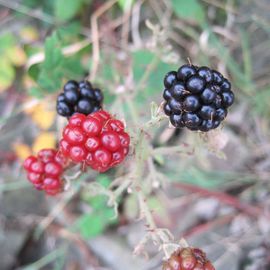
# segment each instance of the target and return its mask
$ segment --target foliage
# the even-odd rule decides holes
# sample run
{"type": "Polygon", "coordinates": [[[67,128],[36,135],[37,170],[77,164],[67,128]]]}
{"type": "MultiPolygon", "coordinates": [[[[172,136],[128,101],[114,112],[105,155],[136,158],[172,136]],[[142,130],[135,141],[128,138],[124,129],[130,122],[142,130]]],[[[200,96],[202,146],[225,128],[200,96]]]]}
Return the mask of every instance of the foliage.
{"type": "Polygon", "coordinates": [[[57,91],[61,88],[62,84],[64,78],[68,78],[72,73],[75,78],[82,75],[84,71],[81,65],[79,58],[71,57],[65,57],[62,52],[61,40],[61,36],[58,32],[54,32],[51,36],[46,39],[44,51],[45,57],[44,61],[36,67],[31,67],[35,68],[34,71],[30,69],[29,75],[37,82],[37,86],[35,86],[30,89],[30,93],[34,96],[39,97],[42,95],[45,95],[45,93],[53,93],[57,91]]]}
{"type": "Polygon", "coordinates": [[[201,6],[201,1],[197,0],[188,0],[190,1],[182,0],[171,0],[172,5],[173,9],[177,15],[178,16],[183,19],[195,21],[199,24],[201,24],[205,22],[205,19],[206,15],[202,5],[201,6]]]}
{"type": "MultiPolygon", "coordinates": [[[[91,213],[86,213],[80,216],[73,226],[73,230],[77,231],[81,234],[83,238],[88,239],[92,237],[96,236],[100,234],[110,225],[117,223],[117,218],[115,218],[115,214],[113,209],[108,207],[107,202],[107,196],[101,195],[95,197],[89,196],[86,192],[83,196],[83,203],[86,203],[91,209],[91,213]]],[[[108,176],[104,175],[105,176],[101,175],[96,178],[97,183],[101,184],[103,187],[107,188],[112,180],[108,176]]]]}
{"type": "Polygon", "coordinates": [[[23,50],[17,43],[17,41],[15,37],[11,34],[10,33],[6,33],[6,34],[0,36],[0,53],[1,57],[0,66],[0,92],[11,86],[15,78],[16,72],[16,67],[19,67],[25,64],[26,58],[25,52],[23,50]]]}
{"type": "MultiPolygon", "coordinates": [[[[240,10],[241,1],[210,1],[188,0],[150,1],[120,0],[114,1],[80,0],[23,0],[8,10],[8,16],[3,12],[3,29],[0,36],[0,78],[1,106],[3,110],[0,121],[1,145],[11,150],[19,160],[42,148],[55,146],[66,120],[55,117],[55,97],[67,80],[90,78],[94,63],[99,69],[91,82],[105,91],[105,108],[125,120],[133,141],[129,158],[124,165],[108,173],[97,176],[89,170],[81,185],[82,178],[70,180],[72,195],[67,199],[64,195],[51,204],[76,204],[75,222],[68,227],[69,233],[79,234],[86,240],[99,235],[119,224],[114,211],[120,202],[127,222],[144,218],[147,224],[146,235],[138,249],[151,239],[159,245],[168,239],[153,222],[153,213],[166,222],[171,218],[163,192],[168,184],[185,183],[205,189],[226,191],[233,196],[242,196],[245,203],[255,196],[251,204],[261,199],[255,198],[257,189],[264,185],[263,190],[267,190],[268,183],[265,179],[269,161],[267,153],[270,111],[269,106],[270,95],[268,69],[263,66],[267,60],[268,39],[261,42],[262,37],[269,37],[269,22],[256,15],[248,15],[240,10]],[[207,142],[189,132],[173,130],[160,114],[163,85],[162,79],[168,71],[175,70],[182,64],[187,62],[187,57],[194,65],[208,65],[221,71],[231,80],[238,105],[233,107],[225,124],[219,132],[229,135],[228,160],[220,160],[216,157],[224,157],[222,150],[209,152],[207,142]],[[93,197],[85,187],[91,185],[94,179],[108,192],[93,197]],[[109,3],[114,3],[97,18],[98,36],[93,35],[92,14],[109,3]],[[243,164],[239,161],[239,167],[234,167],[234,151],[239,151],[244,147],[243,164]],[[223,162],[232,168],[230,172],[219,166],[223,162]],[[178,57],[169,61],[167,57],[172,51],[178,57]],[[11,19],[12,23],[5,23],[5,16],[11,19]],[[93,55],[99,53],[98,61],[93,55]],[[195,146],[191,152],[189,145],[195,146]],[[259,37],[258,42],[253,36],[259,37]]],[[[13,190],[21,171],[12,172],[21,166],[4,166],[4,173],[10,168],[10,175],[3,177],[2,190],[13,190]],[[13,177],[15,182],[6,183],[13,177]]],[[[61,251],[37,262],[37,266],[43,267],[66,253],[61,251]]],[[[173,190],[168,197],[182,195],[173,190]]],[[[57,219],[55,212],[49,218],[57,219]]],[[[209,221],[210,226],[215,223],[214,219],[209,221]]],[[[34,264],[28,269],[37,269],[34,264]]],[[[184,201],[184,196],[179,200],[184,201]]]]}
{"type": "MultiPolygon", "coordinates": [[[[56,18],[57,18],[61,21],[66,21],[73,18],[78,12],[81,8],[85,1],[86,0],[75,0],[77,1],[71,0],[56,0],[55,3],[54,10],[56,18]]],[[[89,5],[89,0],[88,3],[89,5]]]]}

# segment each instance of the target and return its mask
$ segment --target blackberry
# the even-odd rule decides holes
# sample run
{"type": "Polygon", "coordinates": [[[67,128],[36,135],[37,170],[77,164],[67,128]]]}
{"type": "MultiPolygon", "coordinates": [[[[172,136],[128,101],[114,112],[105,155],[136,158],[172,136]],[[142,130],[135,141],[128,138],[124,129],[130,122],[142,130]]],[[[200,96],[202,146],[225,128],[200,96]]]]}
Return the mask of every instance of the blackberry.
{"type": "Polygon", "coordinates": [[[173,71],[168,73],[167,73],[164,79],[164,83],[165,87],[166,87],[170,88],[177,79],[177,73],[173,71]]]}
{"type": "Polygon", "coordinates": [[[58,114],[65,117],[69,117],[76,113],[81,113],[87,115],[102,109],[103,95],[101,90],[97,88],[93,88],[92,84],[87,81],[83,81],[79,82],[71,80],[64,85],[63,89],[63,93],[59,94],[57,101],[56,108],[58,114]]]}
{"type": "Polygon", "coordinates": [[[163,108],[166,115],[170,116],[170,122],[177,128],[181,128],[186,127],[191,130],[199,130],[205,132],[217,128],[226,117],[228,108],[234,103],[234,95],[231,89],[231,84],[222,74],[217,71],[205,66],[199,67],[187,64],[180,67],[177,72],[175,71],[171,71],[165,76],[164,81],[165,90],[163,92],[163,97],[166,101],[163,108]]]}

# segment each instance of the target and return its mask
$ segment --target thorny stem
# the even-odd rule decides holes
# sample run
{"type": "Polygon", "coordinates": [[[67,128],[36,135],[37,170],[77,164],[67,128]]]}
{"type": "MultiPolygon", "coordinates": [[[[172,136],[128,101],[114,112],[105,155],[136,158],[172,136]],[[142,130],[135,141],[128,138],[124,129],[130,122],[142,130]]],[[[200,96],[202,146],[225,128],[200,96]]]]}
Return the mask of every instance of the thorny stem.
{"type": "Polygon", "coordinates": [[[136,147],[136,162],[135,175],[134,173],[135,178],[133,184],[136,191],[136,193],[140,207],[142,217],[143,216],[144,216],[149,226],[150,231],[151,230],[155,230],[157,227],[154,221],[151,211],[147,205],[147,201],[143,192],[141,184],[143,176],[144,166],[148,158],[149,153],[148,149],[145,148],[145,134],[143,130],[140,130],[139,133],[138,139],[138,143],[136,147]]]}
{"type": "Polygon", "coordinates": [[[157,229],[157,225],[155,223],[154,219],[152,215],[151,210],[150,210],[145,197],[142,191],[143,190],[138,190],[137,193],[138,198],[140,206],[141,212],[141,214],[143,214],[148,224],[147,224],[149,227],[149,231],[155,231],[157,229]]]}
{"type": "MultiPolygon", "coordinates": [[[[152,159],[153,155],[153,149],[149,147],[147,142],[148,134],[152,128],[160,124],[167,116],[163,114],[161,108],[162,104],[158,107],[157,105],[153,106],[152,119],[147,122],[141,126],[137,133],[137,139],[135,145],[135,165],[131,172],[124,177],[120,177],[117,181],[118,184],[111,185],[110,189],[116,185],[117,187],[114,191],[110,191],[106,192],[103,190],[98,191],[108,195],[109,199],[110,205],[114,205],[117,214],[117,205],[116,200],[127,188],[131,186],[134,191],[134,193],[137,197],[138,203],[140,207],[140,218],[144,218],[146,222],[147,230],[147,234],[141,241],[135,249],[136,254],[136,250],[140,251],[147,241],[151,239],[153,243],[162,246],[171,243],[173,237],[169,230],[164,228],[158,228],[154,220],[152,212],[147,203],[147,200],[143,185],[143,181],[144,177],[145,167],[148,163],[149,159],[152,159]]],[[[137,115],[132,113],[133,120],[137,122],[137,115]]],[[[131,100],[127,103],[129,107],[134,107],[131,100]]],[[[95,191],[99,189],[92,184],[95,191]]]]}
{"type": "Polygon", "coordinates": [[[135,169],[133,185],[136,192],[135,193],[137,197],[140,206],[141,216],[145,218],[148,229],[148,232],[145,237],[138,245],[135,249],[135,253],[139,252],[148,240],[151,239],[154,243],[162,246],[171,242],[173,238],[172,234],[166,229],[162,228],[158,228],[154,220],[151,209],[149,208],[145,194],[143,190],[142,182],[144,171],[144,167],[148,162],[149,158],[152,158],[152,152],[150,147],[147,147],[146,141],[148,132],[152,127],[157,125],[167,117],[163,114],[161,114],[159,108],[158,108],[156,112],[152,117],[152,119],[142,126],[139,131],[137,143],[135,150],[136,165],[135,169]]]}

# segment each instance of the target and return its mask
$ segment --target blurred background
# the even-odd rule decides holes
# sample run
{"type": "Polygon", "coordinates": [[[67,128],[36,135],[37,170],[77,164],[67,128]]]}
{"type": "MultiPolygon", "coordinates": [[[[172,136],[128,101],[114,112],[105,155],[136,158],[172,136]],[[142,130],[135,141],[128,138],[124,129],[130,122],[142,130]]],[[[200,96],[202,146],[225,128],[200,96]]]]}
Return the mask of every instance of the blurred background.
{"type": "Polygon", "coordinates": [[[161,186],[158,181],[148,192],[148,203],[152,210],[157,226],[169,228],[177,240],[184,236],[190,244],[204,249],[218,270],[270,270],[270,149],[270,0],[264,0],[138,0],[0,0],[0,269],[6,270],[17,269],[31,270],[42,269],[115,269],[119,270],[160,269],[163,255],[151,242],[145,248],[150,258],[132,255],[133,249],[146,234],[145,222],[138,219],[138,206],[134,194],[124,194],[119,200],[119,215],[115,219],[113,209],[107,206],[107,196],[91,196],[79,183],[96,181],[105,187],[132,164],[132,152],[123,167],[99,175],[90,171],[80,179],[72,181],[70,191],[53,198],[33,189],[26,179],[21,164],[25,157],[45,147],[55,147],[65,121],[55,114],[55,100],[67,80],[88,78],[104,91],[106,109],[125,120],[131,132],[150,118],[150,104],[153,100],[158,104],[162,102],[163,78],[166,73],[189,61],[196,65],[206,65],[218,70],[231,80],[236,99],[222,128],[206,137],[190,131],[169,129],[167,121],[153,130],[148,145],[167,147],[179,145],[180,151],[159,153],[150,165],[152,176],[156,174],[166,176],[161,186]]]}

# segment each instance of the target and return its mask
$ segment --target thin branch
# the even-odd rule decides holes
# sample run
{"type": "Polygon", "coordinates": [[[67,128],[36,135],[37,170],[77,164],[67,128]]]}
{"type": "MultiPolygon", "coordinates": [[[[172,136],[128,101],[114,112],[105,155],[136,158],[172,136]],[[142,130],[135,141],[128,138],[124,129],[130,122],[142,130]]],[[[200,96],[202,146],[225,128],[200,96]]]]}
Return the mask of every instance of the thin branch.
{"type": "Polygon", "coordinates": [[[59,215],[70,201],[76,193],[74,190],[71,190],[67,192],[66,191],[65,195],[61,201],[56,205],[55,206],[49,215],[41,221],[37,229],[36,234],[38,237],[54,220],[54,219],[58,217],[59,215]]]}
{"type": "Polygon", "coordinates": [[[141,7],[144,1],[144,0],[142,1],[137,1],[134,5],[133,9],[132,10],[131,27],[131,33],[133,41],[134,44],[136,48],[140,48],[142,45],[142,41],[140,35],[139,29],[140,19],[140,13],[141,7]]]}
{"type": "Polygon", "coordinates": [[[183,189],[193,193],[196,193],[204,197],[213,197],[224,203],[233,207],[253,217],[257,217],[262,214],[262,209],[256,206],[255,206],[245,203],[242,202],[238,199],[237,198],[219,191],[211,191],[200,187],[185,183],[181,183],[179,182],[173,184],[174,187],[179,189],[183,189]]]}
{"type": "Polygon", "coordinates": [[[117,3],[117,0],[111,0],[109,1],[108,1],[104,4],[98,9],[97,9],[91,17],[92,36],[93,42],[93,56],[92,69],[91,73],[90,80],[93,80],[95,77],[97,72],[100,59],[100,50],[99,39],[98,22],[98,18],[104,13],[108,10],[115,4],[117,3]]]}

